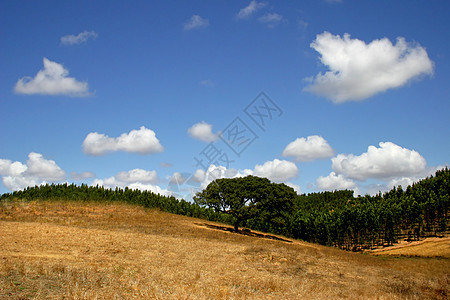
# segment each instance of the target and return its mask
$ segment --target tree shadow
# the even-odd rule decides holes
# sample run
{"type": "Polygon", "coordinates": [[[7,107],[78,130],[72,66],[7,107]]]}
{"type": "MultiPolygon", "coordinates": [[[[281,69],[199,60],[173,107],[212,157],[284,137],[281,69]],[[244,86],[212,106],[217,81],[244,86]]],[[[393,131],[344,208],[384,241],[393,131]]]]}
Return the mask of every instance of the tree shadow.
{"type": "Polygon", "coordinates": [[[289,243],[293,243],[291,242],[293,241],[285,239],[272,235],[253,232],[249,229],[242,229],[237,232],[232,227],[216,225],[212,224],[204,223],[194,223],[195,225],[209,228],[217,230],[227,231],[233,233],[240,234],[253,237],[269,239],[274,240],[281,241],[289,243]]]}

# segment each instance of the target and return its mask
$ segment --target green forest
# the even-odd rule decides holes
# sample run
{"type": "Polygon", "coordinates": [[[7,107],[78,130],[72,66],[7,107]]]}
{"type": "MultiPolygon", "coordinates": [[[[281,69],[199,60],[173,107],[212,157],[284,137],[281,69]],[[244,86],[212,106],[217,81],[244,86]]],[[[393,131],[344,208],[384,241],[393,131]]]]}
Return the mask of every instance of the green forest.
{"type": "MultiPolygon", "coordinates": [[[[247,219],[239,221],[241,227],[277,234],[306,241],[353,251],[391,245],[403,239],[414,240],[428,236],[441,236],[448,233],[449,208],[450,200],[450,171],[447,167],[436,172],[434,176],[428,177],[404,189],[400,185],[383,194],[354,197],[351,190],[312,193],[299,195],[283,191],[283,197],[290,195],[291,205],[283,205],[284,209],[274,214],[261,213],[249,215],[247,219]]],[[[64,183],[38,186],[0,195],[0,201],[29,200],[50,200],[116,202],[124,202],[162,210],[162,211],[229,224],[236,224],[236,215],[231,214],[196,203],[165,196],[146,191],[134,190],[127,188],[106,189],[100,186],[77,185],[64,183]]]]}

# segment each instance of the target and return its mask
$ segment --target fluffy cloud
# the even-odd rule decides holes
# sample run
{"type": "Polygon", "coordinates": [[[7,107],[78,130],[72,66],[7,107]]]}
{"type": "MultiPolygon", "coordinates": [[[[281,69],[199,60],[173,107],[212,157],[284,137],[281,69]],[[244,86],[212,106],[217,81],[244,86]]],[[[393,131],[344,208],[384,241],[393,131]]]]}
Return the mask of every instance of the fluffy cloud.
{"type": "Polygon", "coordinates": [[[179,172],[175,172],[171,178],[170,179],[169,184],[182,184],[186,182],[189,178],[190,174],[183,174],[179,172]]]}
{"type": "Polygon", "coordinates": [[[141,169],[132,169],[134,170],[120,172],[115,176],[118,180],[127,183],[137,182],[142,183],[155,183],[158,181],[157,172],[153,170],[149,171],[141,169]]]}
{"type": "Polygon", "coordinates": [[[103,155],[109,152],[120,151],[135,153],[145,154],[162,152],[164,148],[156,137],[155,132],[142,126],[139,130],[133,130],[128,133],[124,133],[116,138],[109,137],[105,135],[94,132],[87,135],[82,145],[84,153],[90,155],[103,155]]]}
{"type": "Polygon", "coordinates": [[[36,94],[53,95],[64,95],[76,97],[82,97],[90,95],[88,84],[85,82],[80,82],[72,77],[68,77],[69,73],[62,65],[44,58],[43,61],[44,69],[39,71],[35,77],[23,77],[18,80],[15,86],[15,93],[30,95],[36,94]]]}
{"type": "Polygon", "coordinates": [[[367,152],[357,156],[350,154],[340,154],[332,159],[332,169],[338,174],[342,174],[349,178],[360,180],[365,180],[368,178],[387,179],[404,176],[408,177],[423,173],[426,169],[426,161],[418,152],[401,147],[391,142],[379,142],[379,148],[370,145],[367,152]]]}
{"type": "Polygon", "coordinates": [[[304,137],[298,138],[294,141],[288,144],[284,150],[282,155],[286,157],[293,157],[297,161],[312,161],[316,159],[326,158],[330,157],[334,155],[334,151],[325,139],[321,136],[313,135],[314,136],[309,136],[305,139],[304,137]]]}
{"type": "Polygon", "coordinates": [[[394,46],[388,38],[373,41],[368,44],[358,39],[351,39],[349,34],[345,34],[343,37],[326,32],[317,35],[316,40],[311,43],[311,47],[321,55],[320,61],[331,70],[324,74],[320,73],[314,78],[309,78],[311,85],[307,86],[304,90],[329,98],[336,103],[362,100],[389,89],[400,87],[412,79],[424,74],[433,74],[433,63],[429,58],[425,49],[419,45],[408,44],[404,38],[398,38],[394,46]]]}
{"type": "Polygon", "coordinates": [[[60,40],[62,44],[66,45],[70,45],[79,44],[86,42],[89,38],[95,39],[99,36],[96,32],[92,31],[84,31],[76,35],[67,35],[63,36],[60,40]]]}
{"type": "Polygon", "coordinates": [[[203,18],[198,15],[193,15],[184,25],[184,30],[189,31],[194,29],[198,29],[207,27],[209,26],[209,22],[208,20],[203,18]]]}
{"type": "Polygon", "coordinates": [[[188,134],[193,138],[206,142],[210,142],[214,141],[218,139],[218,136],[212,132],[212,125],[203,121],[195,124],[187,130],[188,134]]]}
{"type": "Polygon", "coordinates": [[[247,6],[241,9],[238,13],[236,17],[239,19],[244,19],[249,17],[256,12],[267,5],[267,3],[263,2],[258,2],[254,0],[252,0],[247,6]]]}
{"type": "Polygon", "coordinates": [[[346,178],[341,174],[336,174],[335,172],[331,172],[328,176],[325,177],[321,176],[316,180],[316,185],[319,189],[328,191],[341,190],[346,189],[355,190],[356,186],[356,184],[353,180],[346,178]]]}
{"type": "Polygon", "coordinates": [[[23,173],[27,170],[27,166],[17,161],[16,162],[12,162],[9,160],[4,159],[0,159],[0,174],[3,176],[18,176],[23,173]]]}
{"type": "Polygon", "coordinates": [[[44,180],[52,181],[56,181],[63,180],[66,175],[64,171],[52,160],[48,160],[43,157],[42,154],[31,152],[27,161],[27,175],[30,176],[40,178],[44,180]]]}
{"type": "Polygon", "coordinates": [[[284,18],[280,15],[276,13],[267,13],[259,18],[258,20],[262,23],[264,23],[267,27],[272,28],[279,24],[283,19],[284,18]]]}
{"type": "Polygon", "coordinates": [[[273,161],[268,161],[261,165],[256,165],[254,169],[254,175],[256,176],[265,177],[273,181],[278,182],[283,182],[295,177],[298,175],[298,167],[293,163],[289,161],[283,160],[274,159],[273,161]]]}
{"type": "Polygon", "coordinates": [[[28,155],[28,159],[26,165],[19,162],[11,162],[10,160],[0,159],[0,173],[4,186],[10,190],[19,190],[31,186],[42,184],[49,181],[61,181],[65,179],[66,173],[52,160],[48,160],[43,157],[42,154],[32,152],[28,155]]]}

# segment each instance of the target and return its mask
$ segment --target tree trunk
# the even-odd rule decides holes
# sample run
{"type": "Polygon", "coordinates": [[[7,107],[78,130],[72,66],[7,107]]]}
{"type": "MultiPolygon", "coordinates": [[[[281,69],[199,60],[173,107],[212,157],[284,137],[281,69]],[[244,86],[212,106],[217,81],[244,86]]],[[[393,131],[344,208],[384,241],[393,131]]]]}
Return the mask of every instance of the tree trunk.
{"type": "Polygon", "coordinates": [[[240,219],[237,219],[235,223],[234,224],[234,231],[237,232],[239,231],[238,228],[241,221],[240,219]]]}

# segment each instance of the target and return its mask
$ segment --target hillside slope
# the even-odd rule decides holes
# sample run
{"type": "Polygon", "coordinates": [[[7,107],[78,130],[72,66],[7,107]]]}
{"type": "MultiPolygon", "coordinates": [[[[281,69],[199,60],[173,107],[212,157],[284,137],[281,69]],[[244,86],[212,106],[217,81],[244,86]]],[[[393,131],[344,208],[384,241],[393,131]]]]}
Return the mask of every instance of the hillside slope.
{"type": "Polygon", "coordinates": [[[108,204],[55,201],[5,201],[0,203],[0,299],[91,299],[95,298],[190,299],[320,299],[328,298],[379,299],[446,299],[448,295],[450,260],[441,258],[381,258],[295,241],[284,241],[233,233],[205,225],[205,221],[161,212],[127,204],[108,204]]]}

